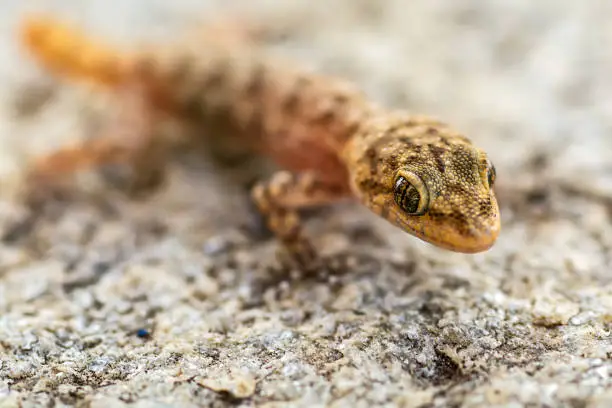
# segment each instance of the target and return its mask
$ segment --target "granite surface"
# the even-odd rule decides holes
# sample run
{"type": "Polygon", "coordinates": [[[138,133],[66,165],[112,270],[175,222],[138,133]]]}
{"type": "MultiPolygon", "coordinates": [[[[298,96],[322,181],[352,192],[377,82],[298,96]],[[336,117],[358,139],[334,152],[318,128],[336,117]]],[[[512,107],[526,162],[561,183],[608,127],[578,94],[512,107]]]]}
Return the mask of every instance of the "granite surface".
{"type": "Polygon", "coordinates": [[[455,0],[337,0],[329,2],[291,1],[37,1],[2,0],[0,23],[0,173],[2,177],[0,213],[0,407],[76,406],[85,407],[252,406],[275,407],[367,407],[372,406],[435,407],[607,407],[612,406],[612,69],[612,2],[565,0],[455,0]],[[459,128],[489,152],[497,168],[504,229],[495,248],[480,255],[451,254],[415,240],[355,205],[343,204],[311,214],[307,226],[332,267],[313,276],[279,273],[274,258],[276,242],[251,235],[252,217],[242,183],[208,163],[179,160],[172,166],[168,184],[152,196],[135,201],[102,189],[100,202],[80,201],[33,218],[12,196],[25,159],[86,135],[112,105],[110,97],[46,77],[21,51],[13,32],[26,11],[43,10],[78,21],[92,32],[126,47],[141,40],[178,35],[219,15],[232,15],[231,6],[243,16],[265,23],[277,36],[267,47],[311,67],[354,80],[379,102],[437,116],[459,128]]]}

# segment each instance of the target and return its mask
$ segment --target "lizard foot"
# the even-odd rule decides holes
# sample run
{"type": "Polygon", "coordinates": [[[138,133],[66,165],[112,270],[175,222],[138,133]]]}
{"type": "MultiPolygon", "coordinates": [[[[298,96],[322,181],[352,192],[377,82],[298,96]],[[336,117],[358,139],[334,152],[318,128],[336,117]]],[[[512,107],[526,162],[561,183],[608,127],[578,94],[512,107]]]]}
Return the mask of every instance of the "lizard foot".
{"type": "Polygon", "coordinates": [[[319,268],[322,264],[322,260],[309,240],[304,236],[298,210],[335,201],[344,194],[344,190],[340,189],[334,184],[326,183],[318,174],[310,172],[295,174],[285,171],[281,171],[273,175],[268,181],[255,184],[251,191],[253,200],[266,222],[268,228],[279,239],[283,245],[279,252],[279,258],[284,265],[290,268],[310,271],[319,268]]]}

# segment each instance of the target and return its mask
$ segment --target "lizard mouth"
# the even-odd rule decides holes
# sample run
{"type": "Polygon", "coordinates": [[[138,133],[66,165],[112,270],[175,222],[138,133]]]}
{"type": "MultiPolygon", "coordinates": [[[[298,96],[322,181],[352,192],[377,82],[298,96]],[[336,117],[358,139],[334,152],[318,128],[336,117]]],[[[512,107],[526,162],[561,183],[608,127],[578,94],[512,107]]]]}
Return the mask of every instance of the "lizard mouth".
{"type": "Polygon", "coordinates": [[[495,217],[497,221],[493,221],[488,225],[475,230],[471,230],[469,234],[446,230],[441,232],[433,237],[423,237],[424,240],[443,248],[457,252],[469,254],[484,252],[491,248],[497,240],[500,230],[499,217],[495,217]]]}
{"type": "Polygon", "coordinates": [[[449,223],[435,223],[428,219],[428,216],[419,217],[418,221],[413,223],[398,214],[390,220],[393,224],[412,235],[417,237],[424,241],[441,248],[460,253],[473,254],[486,251],[492,247],[498,238],[501,229],[500,216],[497,210],[492,216],[475,226],[459,228],[449,223]]]}

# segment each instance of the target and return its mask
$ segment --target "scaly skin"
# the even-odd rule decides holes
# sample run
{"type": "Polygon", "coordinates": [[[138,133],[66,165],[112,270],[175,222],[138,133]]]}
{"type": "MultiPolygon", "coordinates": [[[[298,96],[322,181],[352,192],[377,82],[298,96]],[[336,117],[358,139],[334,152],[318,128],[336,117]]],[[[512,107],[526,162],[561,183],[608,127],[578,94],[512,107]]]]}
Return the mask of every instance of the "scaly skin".
{"type": "MultiPolygon", "coordinates": [[[[346,82],[310,73],[263,55],[249,47],[226,43],[211,36],[195,43],[124,54],[101,47],[74,29],[47,18],[30,18],[23,26],[21,37],[26,48],[47,69],[61,76],[88,81],[122,94],[138,94],[142,114],[156,120],[167,115],[202,128],[202,140],[221,135],[239,134],[241,142],[258,152],[269,156],[286,170],[253,188],[253,196],[270,227],[301,262],[311,261],[315,253],[301,232],[297,209],[312,205],[319,205],[350,197],[356,198],[374,212],[405,231],[439,247],[458,252],[473,253],[488,250],[494,243],[500,231],[500,215],[493,189],[495,170],[485,153],[445,124],[429,118],[388,111],[370,102],[362,93],[346,82]]],[[[54,164],[61,156],[62,170],[75,171],[86,165],[103,164],[113,160],[138,162],[137,157],[159,141],[152,133],[142,133],[135,143],[122,144],[111,137],[61,151],[34,164],[32,173],[47,179],[54,173],[54,164]]],[[[162,158],[154,164],[141,158],[148,166],[135,165],[139,172],[163,169],[162,158]]]]}

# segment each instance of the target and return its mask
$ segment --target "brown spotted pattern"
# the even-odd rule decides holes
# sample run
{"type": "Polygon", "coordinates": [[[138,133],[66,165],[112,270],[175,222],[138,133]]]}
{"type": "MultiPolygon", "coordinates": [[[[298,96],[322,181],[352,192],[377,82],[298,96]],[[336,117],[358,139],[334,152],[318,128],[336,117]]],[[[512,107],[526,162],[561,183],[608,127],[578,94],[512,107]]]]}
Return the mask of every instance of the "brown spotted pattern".
{"type": "MultiPolygon", "coordinates": [[[[304,71],[297,67],[262,55],[255,47],[226,42],[212,36],[163,48],[159,47],[124,55],[99,46],[78,32],[48,18],[27,20],[22,31],[25,46],[40,63],[56,74],[96,83],[114,91],[137,90],[149,103],[150,117],[171,116],[201,127],[198,139],[225,138],[230,133],[239,135],[242,144],[270,157],[286,170],[255,186],[253,196],[271,228],[288,246],[312,249],[301,232],[297,210],[305,206],[324,204],[353,195],[376,213],[408,232],[437,246],[460,252],[478,252],[488,249],[494,242],[500,230],[500,216],[493,190],[488,181],[494,170],[484,152],[473,146],[469,140],[440,122],[424,117],[388,112],[369,102],[362,93],[349,83],[304,71]],[[394,198],[395,182],[400,175],[412,184],[402,186],[420,192],[424,211],[417,215],[405,213],[394,198]]],[[[80,154],[92,154],[83,149],[80,154]]],[[[74,148],[73,157],[80,153],[74,148]]]]}
{"type": "Polygon", "coordinates": [[[401,113],[386,115],[382,113],[368,122],[344,148],[344,158],[351,173],[351,180],[354,192],[367,207],[399,227],[424,240],[440,247],[459,252],[472,253],[484,251],[492,246],[500,232],[500,214],[493,189],[488,180],[488,171],[494,171],[486,153],[472,145],[469,140],[438,121],[422,117],[416,117],[401,113]],[[411,215],[402,210],[394,200],[394,187],[398,173],[407,172],[422,180],[429,196],[427,211],[421,215],[411,215]]]}

